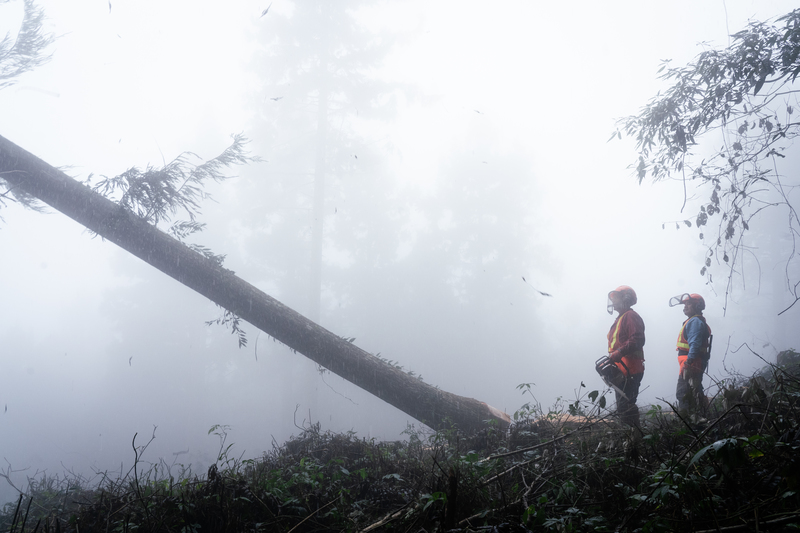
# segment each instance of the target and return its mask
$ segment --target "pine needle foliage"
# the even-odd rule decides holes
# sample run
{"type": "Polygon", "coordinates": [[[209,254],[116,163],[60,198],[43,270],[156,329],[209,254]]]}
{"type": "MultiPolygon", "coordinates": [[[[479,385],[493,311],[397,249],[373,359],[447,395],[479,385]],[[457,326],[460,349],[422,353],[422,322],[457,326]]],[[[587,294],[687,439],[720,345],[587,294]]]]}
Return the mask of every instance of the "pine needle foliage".
{"type": "MultiPolygon", "coordinates": [[[[197,155],[191,152],[184,152],[170,162],[159,168],[148,165],[143,171],[135,166],[112,178],[103,176],[92,188],[106,197],[114,200],[121,206],[154,225],[171,220],[180,212],[189,217],[189,222],[177,222],[171,234],[180,237],[201,230],[203,226],[195,223],[196,216],[201,213],[201,203],[212,198],[203,188],[209,182],[220,182],[231,178],[224,172],[231,166],[244,164],[259,160],[248,155],[246,150],[247,140],[242,134],[235,134],[231,145],[216,157],[203,162],[197,155]]],[[[88,180],[91,184],[92,176],[88,180]]]]}
{"type": "MultiPolygon", "coordinates": [[[[208,183],[225,181],[231,178],[226,172],[230,167],[260,161],[258,157],[251,157],[246,150],[248,140],[241,134],[235,134],[231,144],[217,157],[203,161],[193,152],[184,152],[162,167],[147,166],[144,171],[134,166],[113,178],[103,176],[92,187],[98,193],[117,202],[123,208],[155,226],[162,222],[172,222],[166,231],[189,248],[222,266],[225,259],[225,254],[217,254],[207,247],[196,243],[186,243],[187,237],[202,231],[206,224],[196,221],[201,212],[202,202],[213,199],[205,189],[208,183]],[[188,216],[188,220],[173,220],[178,215],[188,216]]],[[[239,347],[245,347],[247,343],[246,333],[240,326],[240,318],[228,310],[224,310],[221,317],[206,322],[207,325],[222,325],[229,328],[237,338],[239,347]]],[[[89,175],[87,182],[91,184],[93,176],[89,175]]]]}
{"type": "Polygon", "coordinates": [[[49,61],[52,55],[45,51],[56,40],[54,36],[43,31],[44,13],[42,9],[35,4],[33,0],[23,0],[23,16],[20,28],[16,35],[6,34],[0,41],[0,90],[16,83],[18,77],[49,61]]]}
{"type": "Polygon", "coordinates": [[[317,423],[303,428],[299,435],[250,461],[233,456],[225,425],[209,430],[221,439],[217,462],[201,475],[169,464],[145,462],[146,446],[134,447],[137,466],[116,480],[107,475],[94,489],[72,486],[61,491],[45,483],[34,484],[0,514],[0,531],[213,531],[217,532],[262,531],[309,532],[321,531],[578,532],[789,531],[800,525],[800,368],[796,362],[787,366],[771,365],[752,377],[733,377],[710,388],[716,393],[702,418],[655,407],[642,415],[641,431],[618,424],[610,414],[599,408],[600,392],[585,394],[567,406],[557,405],[547,412],[528,404],[508,433],[488,429],[468,437],[454,429],[432,433],[410,426],[403,441],[383,442],[323,431],[317,423]]]}

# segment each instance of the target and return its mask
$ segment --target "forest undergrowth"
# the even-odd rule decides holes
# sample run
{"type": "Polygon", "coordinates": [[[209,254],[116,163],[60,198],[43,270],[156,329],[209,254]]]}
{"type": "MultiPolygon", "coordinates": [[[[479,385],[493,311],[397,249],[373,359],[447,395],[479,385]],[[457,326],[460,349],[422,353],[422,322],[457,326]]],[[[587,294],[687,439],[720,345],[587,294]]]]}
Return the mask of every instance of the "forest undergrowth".
{"type": "MultiPolygon", "coordinates": [[[[606,408],[603,391],[584,392],[572,403],[560,403],[545,412],[534,400],[520,408],[509,431],[489,426],[478,435],[464,436],[455,429],[433,433],[410,425],[402,442],[379,442],[352,434],[323,431],[318,424],[303,428],[300,434],[256,459],[233,458],[224,425],[210,429],[221,438],[217,462],[201,475],[144,461],[147,445],[134,446],[134,466],[125,476],[104,476],[92,486],[78,476],[29,478],[27,488],[0,512],[0,532],[252,532],[389,531],[393,532],[660,531],[795,531],[800,527],[800,354],[787,350],[782,365],[769,365],[754,375],[732,377],[706,388],[712,394],[707,411],[690,415],[654,405],[642,411],[640,429],[621,425],[606,408]]],[[[522,393],[530,394],[529,385],[519,385],[522,393]]]]}

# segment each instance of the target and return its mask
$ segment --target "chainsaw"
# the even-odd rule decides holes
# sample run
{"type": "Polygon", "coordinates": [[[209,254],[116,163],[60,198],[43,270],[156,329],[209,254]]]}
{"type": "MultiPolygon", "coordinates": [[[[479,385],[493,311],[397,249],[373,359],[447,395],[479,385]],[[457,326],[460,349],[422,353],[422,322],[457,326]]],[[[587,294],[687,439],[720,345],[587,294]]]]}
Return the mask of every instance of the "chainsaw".
{"type": "MultiPolygon", "coordinates": [[[[627,382],[626,374],[607,356],[603,356],[596,361],[595,366],[597,372],[605,383],[627,400],[630,400],[623,391],[627,382]]],[[[625,373],[629,372],[626,366],[621,360],[619,363],[625,368],[625,373]]]]}

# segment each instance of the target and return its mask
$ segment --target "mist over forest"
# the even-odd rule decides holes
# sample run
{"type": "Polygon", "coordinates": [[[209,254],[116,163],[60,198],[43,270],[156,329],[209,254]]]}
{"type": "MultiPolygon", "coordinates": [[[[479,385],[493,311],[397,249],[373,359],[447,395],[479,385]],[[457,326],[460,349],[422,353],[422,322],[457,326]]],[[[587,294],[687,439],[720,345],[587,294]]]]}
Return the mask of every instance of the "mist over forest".
{"type": "MultiPolygon", "coordinates": [[[[672,2],[664,5],[627,1],[604,4],[352,1],[104,2],[39,0],[47,30],[56,36],[50,61],[0,90],[1,135],[82,182],[116,176],[130,168],[160,167],[183,155],[195,164],[216,157],[241,133],[254,162],[231,169],[230,179],[206,185],[199,232],[186,239],[224,256],[225,268],[337,335],[448,392],[475,399],[512,414],[526,401],[517,386],[527,382],[544,411],[604,386],[593,365],[607,350],[606,294],[621,284],[633,286],[646,327],[646,368],[639,405],[660,404],[675,399],[675,337],[685,316],[666,302],[674,295],[692,291],[704,295],[715,341],[708,374],[720,378],[757,369],[783,349],[800,347],[799,306],[793,306],[788,280],[799,273],[787,260],[792,244],[785,211],[768,211],[753,225],[735,271],[714,259],[712,281],[699,273],[708,251],[691,221],[704,197],[679,181],[638,184],[631,166],[638,156],[631,138],[608,140],[619,118],[635,113],[665,86],[656,75],[662,59],[683,65],[709,46],[726,46],[730,35],[752,19],[769,20],[796,7],[789,1],[672,2]]],[[[90,478],[101,472],[124,472],[133,460],[132,439],[139,445],[154,436],[145,460],[190,465],[199,473],[215,462],[222,427],[235,454],[254,458],[311,424],[381,440],[401,440],[414,419],[244,323],[246,343],[216,320],[224,316],[220,307],[52,209],[41,213],[7,200],[0,204],[0,406],[0,468],[20,488],[31,475],[69,471],[90,478]]],[[[0,2],[0,36],[18,32],[23,1],[0,2]]],[[[9,501],[17,493],[2,482],[0,500],[9,501]]],[[[781,172],[792,175],[798,162],[787,159],[781,172]]]]}

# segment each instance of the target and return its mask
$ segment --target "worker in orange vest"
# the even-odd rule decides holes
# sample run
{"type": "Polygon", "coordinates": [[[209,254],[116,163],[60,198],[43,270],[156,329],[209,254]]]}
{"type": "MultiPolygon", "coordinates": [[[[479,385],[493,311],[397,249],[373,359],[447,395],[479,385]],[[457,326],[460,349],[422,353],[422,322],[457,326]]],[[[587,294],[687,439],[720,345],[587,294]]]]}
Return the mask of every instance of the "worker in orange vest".
{"type": "Polygon", "coordinates": [[[688,317],[684,322],[678,336],[677,345],[679,368],[679,374],[676,391],[679,410],[689,413],[704,412],[707,404],[702,383],[702,378],[709,362],[712,336],[711,331],[702,313],[705,308],[705,300],[698,294],[685,294],[670,299],[670,306],[684,305],[683,313],[688,317]]]}
{"type": "Polygon", "coordinates": [[[640,315],[630,308],[637,303],[637,295],[631,287],[623,285],[610,292],[608,296],[608,311],[610,315],[617,310],[618,315],[611,327],[607,337],[609,358],[618,367],[625,377],[624,384],[620,391],[615,389],[617,412],[623,422],[629,425],[638,427],[639,421],[639,414],[636,402],[644,372],[644,358],[643,347],[645,343],[645,325],[640,315]]]}

